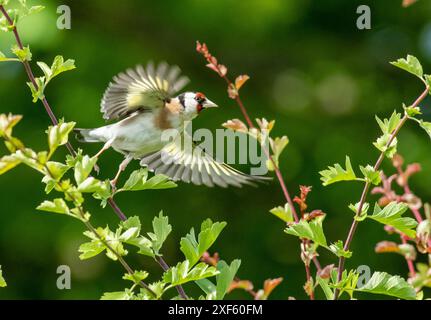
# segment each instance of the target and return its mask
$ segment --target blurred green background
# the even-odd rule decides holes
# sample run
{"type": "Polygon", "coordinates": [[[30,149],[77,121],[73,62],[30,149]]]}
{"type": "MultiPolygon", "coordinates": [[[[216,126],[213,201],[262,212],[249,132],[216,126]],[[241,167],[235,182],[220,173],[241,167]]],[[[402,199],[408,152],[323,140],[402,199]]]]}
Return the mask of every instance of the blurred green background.
{"type": "MultiPolygon", "coordinates": [[[[227,96],[224,82],[204,66],[204,61],[195,51],[195,40],[206,42],[215,56],[229,67],[230,76],[246,73],[252,78],[242,90],[243,99],[252,116],[276,120],[275,135],[288,134],[290,143],[280,162],[290,193],[297,194],[299,184],[314,186],[309,198],[310,209],[321,209],[327,213],[325,228],[329,240],[345,239],[352,217],[347,205],[358,201],[362,185],[347,183],[322,188],[317,172],[349,155],[354,165],[374,163],[379,153],[371,144],[380,132],[373,115],[386,116],[396,107],[400,111],[402,102],[409,103],[422,91],[422,85],[414,78],[387,63],[409,53],[419,57],[427,71],[431,73],[431,2],[422,0],[409,8],[401,8],[401,1],[289,0],[254,0],[244,1],[216,0],[152,1],[129,0],[117,1],[75,1],[29,1],[46,5],[46,10],[23,21],[19,27],[24,43],[31,45],[34,61],[51,62],[57,53],[76,60],[77,70],[61,76],[50,84],[46,94],[56,114],[83,127],[104,125],[99,109],[100,99],[111,77],[125,68],[152,60],[178,64],[192,81],[188,89],[204,92],[222,108],[202,114],[194,125],[215,129],[228,119],[240,117],[239,109],[227,96]],[[356,28],[356,7],[368,3],[372,12],[372,29],[361,31],[356,28]],[[72,14],[72,30],[56,29],[56,7],[61,4],[69,4],[72,14]]],[[[283,277],[284,281],[275,291],[272,298],[285,299],[289,297],[306,298],[302,288],[305,281],[304,268],[299,256],[299,240],[283,233],[284,224],[267,212],[270,208],[283,204],[283,196],[275,180],[258,188],[227,189],[198,187],[181,183],[177,189],[134,193],[117,196],[118,203],[129,216],[139,215],[146,230],[150,229],[152,217],[162,210],[169,216],[174,229],[163,249],[167,262],[173,264],[183,258],[179,249],[179,239],[206,218],[228,221],[228,225],[213,248],[226,260],[242,259],[239,277],[252,280],[259,289],[267,278],[283,277]]],[[[121,278],[123,271],[120,265],[102,256],[86,261],[79,261],[77,248],[84,240],[83,225],[65,217],[37,212],[35,208],[45,197],[39,174],[21,166],[0,178],[0,262],[9,286],[0,290],[0,299],[98,299],[104,291],[119,291],[127,285],[121,278]],[[72,267],[72,289],[61,291],[56,288],[56,268],[63,263],[72,267]]],[[[29,145],[40,150],[46,147],[45,130],[49,122],[41,104],[32,104],[23,67],[16,63],[1,63],[0,68],[0,111],[17,113],[25,116],[15,133],[29,145]]],[[[374,244],[380,240],[391,239],[378,224],[366,222],[360,225],[352,246],[355,255],[346,264],[351,268],[366,264],[372,269],[406,276],[407,268],[402,256],[374,254],[374,244]]],[[[413,190],[425,200],[431,198],[429,183],[431,176],[431,143],[425,133],[415,126],[407,125],[400,135],[400,150],[407,160],[421,162],[424,171],[412,180],[413,190]]],[[[110,208],[101,209],[95,199],[88,200],[95,224],[116,226],[118,219],[110,208]]],[[[122,156],[110,151],[101,158],[102,177],[112,177],[122,156]]],[[[151,272],[154,280],[160,275],[160,268],[148,259],[133,255],[128,258],[133,265],[151,272]]],[[[8,54],[13,35],[1,33],[0,50],[8,54]]],[[[431,120],[430,101],[424,101],[424,118],[431,120]]],[[[323,251],[320,259],[323,265],[336,261],[323,251]]],[[[99,146],[85,144],[84,150],[92,155],[99,146]]],[[[237,291],[229,298],[247,298],[247,294],[237,291]]],[[[192,292],[197,288],[192,284],[185,289],[192,292]]],[[[128,172],[139,167],[136,161],[128,172]]]]}

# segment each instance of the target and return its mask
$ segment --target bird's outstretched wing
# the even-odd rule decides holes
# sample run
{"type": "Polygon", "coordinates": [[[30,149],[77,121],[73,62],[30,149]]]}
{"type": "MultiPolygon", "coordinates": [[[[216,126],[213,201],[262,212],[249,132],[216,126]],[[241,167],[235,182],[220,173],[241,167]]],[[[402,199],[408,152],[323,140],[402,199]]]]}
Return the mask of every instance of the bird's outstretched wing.
{"type": "Polygon", "coordinates": [[[164,62],[160,63],[156,68],[151,61],[145,68],[140,65],[133,69],[129,69],[115,76],[105,92],[101,104],[101,111],[105,119],[110,120],[122,118],[136,111],[163,107],[165,102],[186,85],[190,80],[186,77],[180,75],[182,70],[177,66],[170,66],[164,62]]]}
{"type": "Polygon", "coordinates": [[[247,175],[222,162],[217,161],[199,146],[192,144],[189,148],[181,146],[176,140],[166,145],[162,150],[146,155],[141,158],[140,165],[146,166],[157,174],[164,174],[176,181],[181,181],[198,185],[205,185],[211,187],[215,185],[222,187],[234,186],[240,187],[244,184],[255,185],[255,182],[262,182],[272,179],[267,177],[247,175]]]}

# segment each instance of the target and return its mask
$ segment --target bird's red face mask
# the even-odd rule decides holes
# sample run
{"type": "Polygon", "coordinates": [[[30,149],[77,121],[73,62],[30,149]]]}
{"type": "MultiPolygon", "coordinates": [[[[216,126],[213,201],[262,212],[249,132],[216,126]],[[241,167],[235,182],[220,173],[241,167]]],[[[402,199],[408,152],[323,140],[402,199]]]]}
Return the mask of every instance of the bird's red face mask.
{"type": "Polygon", "coordinates": [[[204,108],[204,103],[206,102],[206,98],[204,94],[199,92],[197,92],[195,98],[195,99],[197,102],[197,112],[200,113],[204,108]]]}

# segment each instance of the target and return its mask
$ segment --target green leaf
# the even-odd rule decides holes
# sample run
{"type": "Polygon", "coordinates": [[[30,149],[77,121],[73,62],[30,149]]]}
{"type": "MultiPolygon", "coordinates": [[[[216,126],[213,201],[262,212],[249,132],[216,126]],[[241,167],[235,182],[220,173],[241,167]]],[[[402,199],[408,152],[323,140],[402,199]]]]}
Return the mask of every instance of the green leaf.
{"type": "Polygon", "coordinates": [[[133,283],[137,284],[142,281],[146,279],[149,275],[149,273],[145,271],[134,271],[134,273],[132,274],[126,273],[123,277],[124,280],[128,280],[133,282],[133,283]]]}
{"type": "Polygon", "coordinates": [[[152,247],[156,255],[159,255],[159,251],[165,241],[172,230],[172,226],[169,223],[169,219],[167,216],[163,216],[162,210],[159,214],[159,216],[154,218],[152,223],[153,229],[153,233],[148,233],[148,234],[151,239],[152,243],[152,247]]]}
{"type": "Polygon", "coordinates": [[[79,192],[86,193],[103,193],[106,191],[107,187],[106,183],[99,180],[93,177],[90,177],[80,183],[77,189],[79,192]]]}
{"type": "Polygon", "coordinates": [[[18,61],[19,62],[20,60],[16,58],[7,58],[0,50],[0,62],[18,61]]]}
{"type": "Polygon", "coordinates": [[[190,232],[190,233],[181,239],[180,244],[180,249],[183,253],[185,257],[190,263],[190,265],[194,265],[207,250],[211,247],[218,237],[226,225],[226,222],[217,222],[213,223],[210,219],[206,219],[201,225],[201,230],[198,236],[197,240],[195,234],[193,227],[190,232]]]}
{"type": "Polygon", "coordinates": [[[81,254],[79,257],[82,260],[88,259],[93,257],[101,253],[105,250],[105,246],[99,241],[94,240],[92,241],[81,244],[78,250],[81,254]]]}
{"type": "Polygon", "coordinates": [[[390,62],[393,65],[410,73],[422,79],[423,75],[423,69],[418,59],[415,57],[411,55],[407,55],[406,59],[401,58],[396,61],[390,62]]]}
{"type": "Polygon", "coordinates": [[[419,123],[422,129],[423,128],[429,136],[431,139],[431,122],[426,122],[422,120],[419,123]]]}
{"type": "Polygon", "coordinates": [[[118,256],[125,256],[128,252],[124,248],[123,244],[120,238],[121,227],[115,233],[110,230],[108,226],[104,228],[98,228],[94,231],[97,232],[98,236],[92,232],[88,231],[83,233],[93,241],[82,244],[79,249],[79,252],[82,252],[79,259],[87,259],[92,257],[100,253],[106,249],[106,253],[107,257],[115,261],[118,260],[118,256]],[[109,248],[104,244],[109,243],[109,248]]]}
{"type": "MultiPolygon", "coordinates": [[[[403,103],[403,108],[405,111],[405,112],[409,118],[413,118],[417,115],[418,115],[422,114],[421,110],[419,106],[408,106],[408,107],[404,104],[403,103]]],[[[425,76],[428,77],[430,76],[425,76]]]]}
{"type": "Polygon", "coordinates": [[[376,170],[370,165],[365,166],[367,167],[360,166],[360,169],[364,176],[366,182],[368,182],[375,185],[379,185],[381,181],[380,173],[381,172],[376,170]]]}
{"type": "Polygon", "coordinates": [[[274,208],[269,211],[271,213],[280,219],[287,223],[293,222],[294,221],[292,213],[291,208],[287,202],[284,207],[279,206],[274,208]]]}
{"type": "Polygon", "coordinates": [[[355,214],[355,220],[359,221],[363,221],[367,216],[369,208],[369,203],[365,202],[362,207],[360,214],[358,214],[359,204],[359,203],[354,204],[356,205],[351,204],[349,205],[349,209],[353,211],[355,214]]]}
{"type": "Polygon", "coordinates": [[[208,265],[202,262],[198,264],[190,270],[190,264],[188,260],[183,261],[185,262],[179,262],[176,266],[172,267],[164,273],[163,278],[163,282],[169,283],[173,286],[181,285],[188,282],[202,279],[215,276],[220,273],[216,268],[208,265]]]}
{"type": "Polygon", "coordinates": [[[40,12],[45,9],[45,7],[41,5],[37,5],[30,7],[28,11],[29,16],[31,14],[35,14],[40,12]]]}
{"type": "Polygon", "coordinates": [[[204,292],[207,296],[205,300],[211,300],[215,299],[216,295],[216,285],[208,279],[200,279],[195,282],[204,292]]]}
{"type": "Polygon", "coordinates": [[[135,246],[139,249],[138,254],[146,255],[147,256],[154,257],[155,255],[152,248],[152,242],[148,239],[142,235],[136,238],[132,238],[126,241],[125,242],[131,245],[135,246]]]}
{"type": "Polygon", "coordinates": [[[7,284],[3,276],[1,266],[0,264],[0,287],[6,287],[7,285],[7,284]]]}
{"type": "Polygon", "coordinates": [[[322,180],[324,186],[326,186],[333,183],[341,181],[350,181],[355,180],[357,179],[355,174],[351,165],[350,159],[347,155],[346,158],[346,169],[343,169],[338,163],[333,166],[335,167],[328,167],[328,169],[318,172],[321,176],[321,182],[322,180]]]}
{"type": "Polygon", "coordinates": [[[126,291],[112,292],[105,292],[101,298],[101,300],[132,300],[134,295],[133,296],[133,292],[129,289],[124,290],[126,291]]]}
{"type": "Polygon", "coordinates": [[[31,61],[32,58],[32,54],[30,50],[29,46],[23,47],[23,49],[19,48],[16,44],[12,47],[12,51],[17,57],[21,62],[27,61],[31,61]]]}
{"type": "Polygon", "coordinates": [[[60,198],[58,198],[51,201],[45,201],[37,207],[37,210],[45,211],[50,212],[64,214],[70,214],[70,210],[64,200],[60,198]]]}
{"type": "Polygon", "coordinates": [[[217,269],[220,273],[217,275],[216,296],[216,300],[222,300],[226,294],[228,290],[230,285],[234,279],[237,272],[241,264],[241,260],[236,259],[232,262],[230,266],[224,261],[219,261],[217,265],[217,269]]]}
{"type": "Polygon", "coordinates": [[[43,100],[45,98],[44,94],[45,86],[45,77],[37,77],[36,79],[35,77],[35,82],[37,86],[38,87],[35,86],[33,82],[27,82],[27,84],[31,91],[33,99],[32,102],[35,103],[39,100],[43,100]]]}
{"type": "MultiPolygon", "coordinates": [[[[287,136],[283,136],[281,137],[277,137],[274,139],[270,139],[270,144],[273,154],[272,158],[277,166],[279,165],[279,158],[282,153],[289,142],[289,140],[287,136]]],[[[267,162],[267,166],[270,171],[274,171],[275,169],[273,165],[272,161],[268,160],[267,162]]]]}
{"type": "Polygon", "coordinates": [[[50,150],[50,155],[52,155],[58,147],[64,145],[68,142],[68,138],[69,134],[73,129],[75,125],[75,122],[70,122],[66,123],[62,120],[60,120],[59,124],[54,126],[50,126],[47,131],[48,139],[48,143],[50,150]]]}
{"type": "Polygon", "coordinates": [[[56,56],[50,68],[46,63],[42,62],[37,62],[38,66],[40,67],[44,74],[46,79],[45,86],[55,77],[60,74],[67,71],[75,69],[74,60],[69,59],[66,62],[62,56],[56,56]]]}
{"type": "Polygon", "coordinates": [[[50,174],[50,175],[54,180],[59,181],[70,168],[70,167],[62,163],[51,161],[45,162],[50,174]]]}
{"type": "Polygon", "coordinates": [[[7,155],[0,158],[0,175],[1,175],[14,168],[22,162],[16,158],[12,156],[7,155]]]}
{"type": "Polygon", "coordinates": [[[413,218],[407,217],[402,217],[402,214],[406,212],[408,208],[408,205],[404,203],[398,203],[394,201],[385,206],[382,210],[377,203],[375,205],[373,215],[370,215],[367,217],[383,224],[391,226],[397,229],[411,238],[415,238],[416,233],[415,228],[417,226],[417,222],[413,218]]]}
{"type": "Polygon", "coordinates": [[[338,241],[334,243],[329,246],[329,250],[333,252],[337,257],[342,257],[349,258],[352,256],[352,252],[350,251],[345,251],[343,241],[339,240],[338,241]]]}
{"type": "Polygon", "coordinates": [[[378,124],[383,134],[390,134],[394,131],[401,121],[401,114],[394,111],[389,119],[386,118],[382,121],[379,117],[375,117],[378,124]]]}
{"type": "Polygon", "coordinates": [[[412,300],[416,299],[416,293],[415,289],[402,278],[399,276],[392,276],[384,272],[374,272],[372,276],[368,282],[363,286],[356,291],[370,293],[387,295],[396,297],[401,299],[412,300]]]}
{"type": "Polygon", "coordinates": [[[134,171],[121,189],[118,190],[118,192],[129,191],[138,191],[152,189],[164,189],[176,187],[177,185],[167,176],[159,174],[154,176],[147,181],[148,175],[148,169],[144,168],[139,169],[134,171]]]}
{"type": "Polygon", "coordinates": [[[391,134],[384,134],[378,138],[373,144],[378,150],[384,153],[387,158],[392,159],[395,154],[397,150],[397,143],[398,141],[396,137],[392,140],[391,144],[389,146],[388,144],[391,138],[391,134]]]}
{"type": "Polygon", "coordinates": [[[285,229],[285,233],[292,235],[299,237],[299,238],[311,240],[315,243],[321,246],[328,248],[327,242],[324,233],[322,224],[323,220],[323,217],[319,217],[309,222],[302,219],[297,223],[290,226],[285,229]]]}
{"type": "Polygon", "coordinates": [[[22,117],[21,115],[5,114],[0,114],[0,136],[7,135],[5,136],[11,137],[13,129],[17,124],[21,121],[22,117]]]}
{"type": "Polygon", "coordinates": [[[333,300],[334,296],[334,292],[333,291],[328,284],[329,280],[330,279],[324,279],[319,276],[316,276],[316,278],[317,282],[322,289],[324,293],[327,300],[333,300]]]}

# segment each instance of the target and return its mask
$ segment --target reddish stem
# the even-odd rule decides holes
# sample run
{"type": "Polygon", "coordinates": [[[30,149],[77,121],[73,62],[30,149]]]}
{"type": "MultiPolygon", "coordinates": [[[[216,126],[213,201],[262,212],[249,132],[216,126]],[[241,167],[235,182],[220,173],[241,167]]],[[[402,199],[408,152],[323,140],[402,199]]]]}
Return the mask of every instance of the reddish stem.
{"type": "MultiPolygon", "coordinates": [[[[358,207],[357,213],[354,217],[358,217],[362,214],[362,210],[370,187],[370,183],[368,181],[365,185],[361,195],[360,201],[358,207]]],[[[348,251],[357,227],[359,222],[355,219],[354,219],[351,226],[344,246],[344,250],[348,251]]],[[[408,116],[405,114],[399,123],[392,133],[386,145],[386,146],[390,146],[394,140],[399,131],[407,120],[408,120],[408,116]]],[[[339,260],[337,281],[340,282],[342,278],[342,274],[344,270],[345,257],[340,257],[339,260]]],[[[416,107],[429,93],[429,86],[427,84],[426,88],[420,96],[416,100],[412,105],[412,107],[416,107]]],[[[381,152],[379,157],[374,166],[374,170],[376,171],[379,169],[382,162],[385,156],[384,152],[381,152]]],[[[338,299],[339,293],[339,289],[336,289],[334,293],[334,300],[338,299]]]]}
{"type": "MultiPolygon", "coordinates": [[[[416,272],[414,267],[413,260],[406,257],[405,259],[406,259],[409,271],[411,277],[415,277],[416,276],[416,272]]],[[[402,234],[400,237],[403,244],[407,244],[407,240],[406,239],[402,234]]]]}
{"type": "MultiPolygon", "coordinates": [[[[272,164],[281,188],[285,198],[291,210],[294,219],[297,224],[299,222],[299,218],[292,200],[285,183],[281,172],[278,166],[275,162],[268,149],[263,146],[263,150],[266,156],[271,162],[272,164]]],[[[248,114],[247,110],[244,105],[238,92],[235,99],[247,123],[250,128],[255,128],[255,127],[248,114]]],[[[307,282],[310,281],[311,276],[310,269],[309,265],[305,263],[305,267],[307,279],[307,282]]],[[[316,256],[312,260],[315,265],[317,270],[319,271],[321,270],[321,266],[316,256]]],[[[221,77],[227,82],[228,88],[233,85],[229,78],[225,74],[221,77]]],[[[305,246],[306,244],[306,240],[301,238],[302,245],[305,246]]],[[[314,292],[312,292],[309,299],[314,300],[314,292]]]]}
{"type": "MultiPolygon", "coordinates": [[[[0,10],[5,17],[8,22],[10,26],[14,26],[12,30],[14,34],[17,44],[20,49],[24,48],[16,26],[4,7],[3,5],[0,5],[0,10]]],[[[121,221],[127,220],[127,217],[122,211],[116,203],[113,198],[109,198],[108,202],[121,221]]],[[[42,102],[48,115],[50,118],[53,125],[57,125],[58,121],[49,104],[45,96],[42,100],[42,102]]],[[[37,91],[38,86],[33,73],[30,65],[28,61],[22,61],[23,64],[29,79],[37,91]]],[[[178,292],[183,299],[188,299],[186,294],[181,286],[177,286],[176,288],[178,292]]],[[[73,147],[70,142],[67,142],[66,146],[69,152],[73,156],[77,155],[73,147]]],[[[165,265],[169,267],[161,256],[156,260],[165,272],[165,265]]]]}

